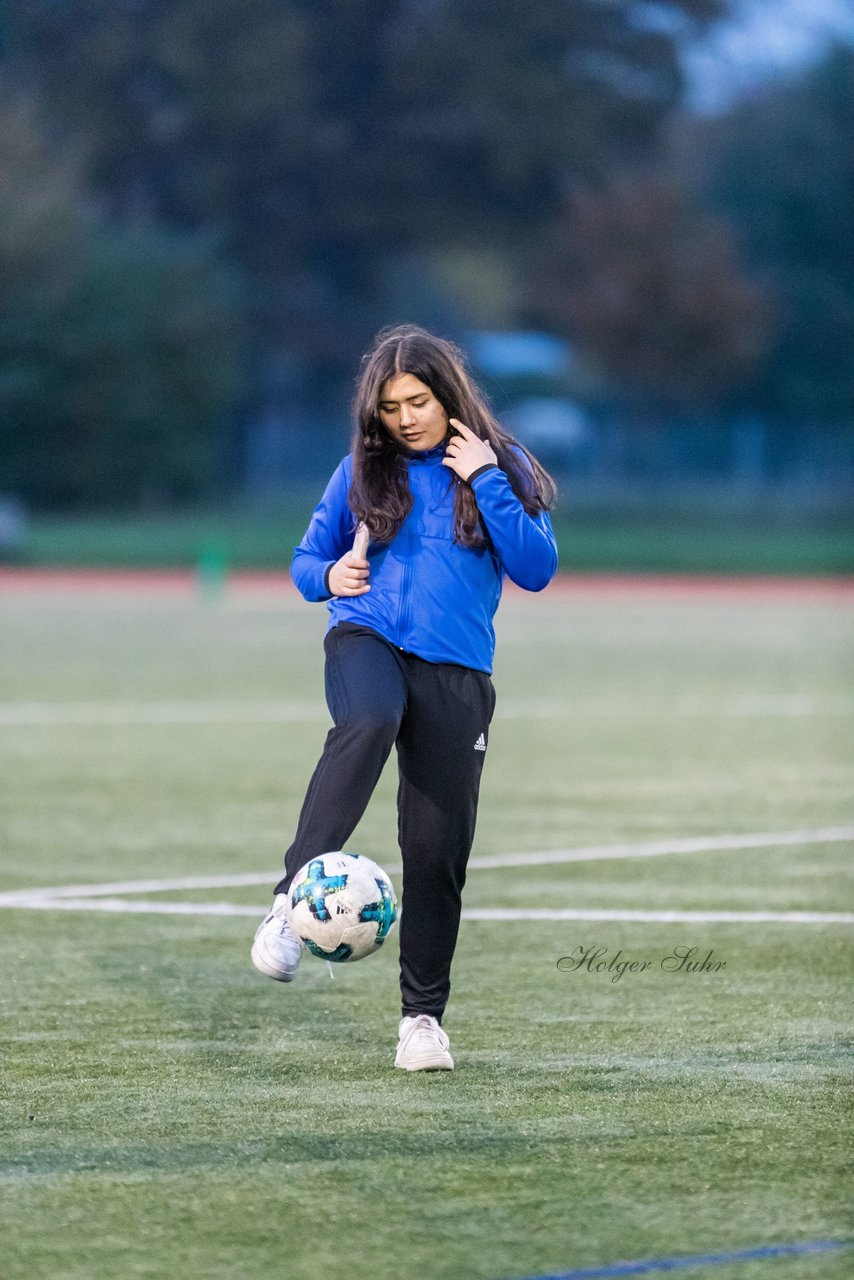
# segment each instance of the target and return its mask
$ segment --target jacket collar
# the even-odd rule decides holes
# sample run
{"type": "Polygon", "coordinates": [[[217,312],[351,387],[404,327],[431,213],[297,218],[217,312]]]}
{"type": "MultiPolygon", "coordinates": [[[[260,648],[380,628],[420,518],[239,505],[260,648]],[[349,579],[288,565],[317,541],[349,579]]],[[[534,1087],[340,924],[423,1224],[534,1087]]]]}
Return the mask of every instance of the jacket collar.
{"type": "Polygon", "coordinates": [[[405,455],[409,464],[433,464],[442,460],[445,455],[445,442],[425,451],[408,451],[405,455]]]}

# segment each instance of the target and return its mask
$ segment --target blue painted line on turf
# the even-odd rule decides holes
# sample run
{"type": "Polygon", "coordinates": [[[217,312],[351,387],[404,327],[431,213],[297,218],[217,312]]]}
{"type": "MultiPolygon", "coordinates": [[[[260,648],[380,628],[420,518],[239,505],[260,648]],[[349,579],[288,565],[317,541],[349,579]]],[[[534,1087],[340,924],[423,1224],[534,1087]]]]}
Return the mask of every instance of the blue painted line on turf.
{"type": "Polygon", "coordinates": [[[526,1278],[526,1280],[608,1280],[612,1277],[641,1275],[658,1271],[670,1271],[695,1267],[719,1265],[742,1261],[760,1260],[782,1256],[826,1252],[854,1246],[854,1240],[819,1240],[797,1244],[764,1245],[737,1251],[666,1258],[659,1258],[622,1262],[589,1268],[578,1269],[526,1278]]]}

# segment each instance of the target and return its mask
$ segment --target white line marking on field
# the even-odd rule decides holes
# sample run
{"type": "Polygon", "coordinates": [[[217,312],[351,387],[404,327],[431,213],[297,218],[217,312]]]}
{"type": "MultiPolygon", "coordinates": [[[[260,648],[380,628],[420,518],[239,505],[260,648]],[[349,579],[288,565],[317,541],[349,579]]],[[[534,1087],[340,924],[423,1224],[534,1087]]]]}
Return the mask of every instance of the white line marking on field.
{"type": "Polygon", "coordinates": [[[143,899],[113,898],[98,897],[88,898],[51,897],[30,893],[28,897],[22,894],[13,902],[0,901],[0,907],[9,906],[24,910],[57,911],[91,911],[108,913],[209,916],[243,916],[260,917],[263,907],[242,904],[211,902],[156,902],[143,899]]]}
{"type": "MultiPolygon", "coordinates": [[[[0,727],[22,727],[186,725],[322,722],[329,719],[323,704],[319,699],[265,700],[90,702],[0,702],[0,727]]],[[[795,694],[782,697],[745,697],[722,702],[708,702],[694,698],[629,706],[622,703],[585,703],[571,699],[509,699],[497,707],[496,719],[571,720],[622,718],[640,719],[649,718],[794,718],[810,716],[848,716],[854,708],[854,699],[795,694]]]]}
{"type": "Polygon", "coordinates": [[[532,909],[477,908],[463,911],[463,917],[470,920],[493,921],[607,921],[675,923],[751,923],[828,924],[833,923],[854,924],[854,913],[740,911],[642,910],[620,909],[532,909]]]}
{"type": "Polygon", "coordinates": [[[487,869],[630,858],[640,858],[667,855],[808,844],[846,842],[854,839],[854,825],[797,830],[787,832],[691,837],[639,843],[605,846],[591,846],[572,849],[489,855],[472,858],[468,866],[473,869],[487,869]]]}
{"type": "MultiPolygon", "coordinates": [[[[470,921],[530,922],[535,921],[586,921],[680,923],[769,923],[792,924],[854,924],[854,913],[739,911],[643,910],[599,908],[577,909],[473,908],[463,910],[462,919],[470,921]]],[[[116,914],[143,914],[205,916],[260,917],[260,907],[220,902],[188,903],[155,902],[139,899],[101,898],[51,898],[35,896],[27,898],[21,896],[14,905],[21,909],[48,911],[93,911],[116,914]]]]}
{"type": "MultiPolygon", "coordinates": [[[[234,887],[270,886],[276,876],[271,871],[231,875],[195,876],[166,879],[145,879],[24,889],[0,893],[0,907],[35,910],[91,911],[119,913],[206,916],[258,916],[260,907],[226,902],[155,902],[116,895],[234,887]]],[[[854,839],[854,825],[780,832],[681,838],[650,842],[488,856],[472,859],[469,865],[473,870],[729,850],[841,842],[854,839]]],[[[637,910],[612,908],[475,908],[462,910],[464,920],[597,920],[659,922],[705,922],[813,924],[854,923],[854,913],[637,910]]]]}
{"type": "Polygon", "coordinates": [[[262,885],[272,886],[276,878],[276,872],[268,870],[263,872],[215,876],[196,876],[168,879],[147,879],[88,884],[77,884],[39,889],[29,889],[0,893],[0,905],[15,905],[15,900],[46,896],[52,899],[65,898],[84,898],[114,895],[216,888],[247,887],[262,885]]]}
{"type": "MultiPolygon", "coordinates": [[[[468,865],[473,870],[529,866],[771,847],[845,842],[854,840],[854,825],[781,832],[680,838],[642,843],[579,847],[572,849],[497,854],[472,858],[468,865]]],[[[28,904],[35,898],[64,899],[85,899],[129,894],[238,887],[271,886],[276,877],[275,871],[267,871],[226,875],[130,880],[24,889],[0,893],[0,907],[28,904]]]]}

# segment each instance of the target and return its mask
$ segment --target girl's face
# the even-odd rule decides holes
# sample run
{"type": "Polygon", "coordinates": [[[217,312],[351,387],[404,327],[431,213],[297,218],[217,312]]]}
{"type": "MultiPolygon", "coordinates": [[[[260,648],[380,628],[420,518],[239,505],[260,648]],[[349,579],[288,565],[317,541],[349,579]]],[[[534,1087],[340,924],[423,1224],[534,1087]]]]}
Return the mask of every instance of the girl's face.
{"type": "Polygon", "coordinates": [[[426,451],[443,443],[449,430],[448,416],[444,408],[427,385],[411,374],[402,374],[387,380],[381,388],[378,406],[380,421],[396,442],[411,450],[426,451]]]}

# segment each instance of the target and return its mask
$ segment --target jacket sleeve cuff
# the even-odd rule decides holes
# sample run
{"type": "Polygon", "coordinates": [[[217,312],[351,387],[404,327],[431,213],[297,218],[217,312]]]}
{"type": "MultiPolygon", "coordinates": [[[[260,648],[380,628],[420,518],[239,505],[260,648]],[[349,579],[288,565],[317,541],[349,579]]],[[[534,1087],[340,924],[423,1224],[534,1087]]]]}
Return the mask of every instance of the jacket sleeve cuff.
{"type": "Polygon", "coordinates": [[[330,561],[326,567],[323,576],[322,583],[326,598],[331,598],[333,594],[329,585],[329,578],[332,568],[334,567],[335,561],[330,561]]]}
{"type": "Polygon", "coordinates": [[[471,485],[480,476],[489,470],[498,469],[496,463],[486,463],[475,470],[468,478],[467,484],[471,485]]]}

